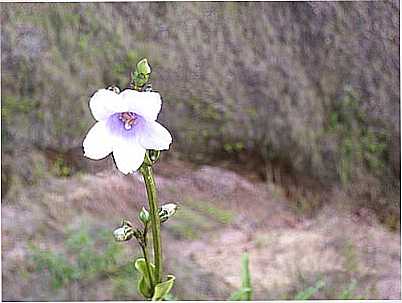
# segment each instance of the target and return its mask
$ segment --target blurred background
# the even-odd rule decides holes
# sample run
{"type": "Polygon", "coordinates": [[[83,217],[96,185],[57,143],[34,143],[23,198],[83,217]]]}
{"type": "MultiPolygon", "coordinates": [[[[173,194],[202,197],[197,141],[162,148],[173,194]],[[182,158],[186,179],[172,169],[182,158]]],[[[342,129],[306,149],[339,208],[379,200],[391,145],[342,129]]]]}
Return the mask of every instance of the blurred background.
{"type": "Polygon", "coordinates": [[[140,252],[135,242],[114,243],[111,232],[123,218],[139,224],[135,216],[147,201],[140,175],[125,177],[116,170],[111,159],[93,161],[83,158],[81,143],[94,121],[88,108],[88,101],[95,91],[114,84],[123,89],[128,87],[131,71],[140,58],[147,57],[153,69],[152,87],[163,95],[164,104],[158,120],[172,132],[174,141],[171,149],[163,153],[155,168],[160,202],[177,202],[181,206],[176,217],[163,224],[163,245],[167,271],[178,277],[170,300],[225,300],[241,286],[241,256],[248,251],[255,299],[400,299],[400,114],[399,1],[373,2],[313,2],[293,3],[237,2],[69,3],[1,3],[1,106],[2,284],[3,301],[58,300],[137,300],[135,272],[132,261],[140,252]]]}

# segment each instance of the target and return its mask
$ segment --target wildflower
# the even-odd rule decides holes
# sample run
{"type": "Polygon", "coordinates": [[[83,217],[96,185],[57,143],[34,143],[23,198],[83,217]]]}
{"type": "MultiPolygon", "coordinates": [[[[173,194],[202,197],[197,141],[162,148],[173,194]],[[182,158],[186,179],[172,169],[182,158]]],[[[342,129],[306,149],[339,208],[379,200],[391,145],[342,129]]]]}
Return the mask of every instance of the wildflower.
{"type": "Polygon", "coordinates": [[[90,100],[89,104],[92,114],[97,121],[88,133],[83,143],[84,155],[89,158],[96,160],[101,159],[112,153],[118,169],[125,174],[131,173],[135,171],[140,167],[144,160],[146,149],[161,150],[168,150],[172,141],[172,137],[168,130],[156,121],[158,115],[161,109],[161,98],[159,94],[155,92],[139,92],[128,88],[119,94],[115,91],[104,89],[99,89],[90,100]]]}

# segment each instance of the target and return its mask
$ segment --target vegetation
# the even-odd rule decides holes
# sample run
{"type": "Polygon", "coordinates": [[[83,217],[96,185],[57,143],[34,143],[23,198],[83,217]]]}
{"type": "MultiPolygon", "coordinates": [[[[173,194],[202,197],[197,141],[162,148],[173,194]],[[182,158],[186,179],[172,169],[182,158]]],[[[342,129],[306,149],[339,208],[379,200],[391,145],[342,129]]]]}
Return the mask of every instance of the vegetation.
{"type": "MultiPolygon", "coordinates": [[[[152,87],[164,96],[163,110],[158,118],[173,133],[174,156],[165,153],[167,167],[161,168],[161,195],[168,201],[180,201],[180,207],[175,220],[164,225],[164,232],[174,245],[169,258],[177,271],[177,284],[168,299],[225,299],[239,286],[222,277],[240,275],[229,268],[245,249],[258,255],[260,268],[250,274],[247,256],[242,259],[242,283],[231,299],[321,299],[396,298],[400,291],[396,264],[400,258],[399,237],[395,231],[400,232],[400,160],[399,5],[394,1],[375,2],[308,2],[286,3],[254,2],[46,3],[1,3],[2,123],[2,197],[3,297],[10,301],[83,300],[137,300],[135,287],[137,278],[132,256],[127,256],[123,246],[113,242],[110,230],[82,226],[65,231],[65,225],[85,214],[99,222],[120,220],[122,209],[131,208],[130,213],[141,203],[143,188],[129,190],[119,174],[98,174],[111,160],[88,163],[82,156],[82,139],[94,121],[88,110],[88,100],[96,90],[113,84],[127,88],[134,65],[145,56],[157,72],[152,79],[152,87]],[[204,187],[197,188],[198,176],[184,169],[201,165],[225,166],[238,172],[236,176],[249,185],[244,188],[235,180],[220,179],[217,174],[206,174],[204,187]],[[293,266],[304,255],[311,257],[299,276],[294,277],[293,266]],[[227,193],[217,197],[211,188],[225,186],[223,181],[231,183],[227,193]],[[391,232],[386,231],[369,216],[374,213],[391,232]],[[222,237],[228,242],[224,247],[214,247],[215,239],[222,237]],[[267,280],[260,273],[266,270],[273,274],[267,280]],[[279,268],[265,268],[274,259],[279,268]],[[320,265],[310,271],[311,259],[320,265]],[[280,275],[279,286],[270,283],[280,275]],[[207,250],[211,259],[202,262],[207,250]]],[[[139,180],[133,178],[130,189],[139,180]]]]}
{"type": "MultiPolygon", "coordinates": [[[[140,3],[2,4],[2,121],[3,151],[13,156],[2,165],[12,166],[21,145],[38,145],[65,151],[79,146],[92,121],[86,106],[90,95],[101,87],[115,84],[123,88],[127,86],[132,68],[141,57],[146,56],[159,73],[152,79],[154,87],[165,95],[165,107],[159,119],[173,131],[176,149],[183,157],[199,163],[229,158],[244,164],[255,162],[255,170],[262,176],[271,174],[270,170],[278,161],[300,179],[320,180],[327,186],[340,185],[351,193],[354,200],[378,212],[386,223],[398,226],[400,180],[398,48],[398,20],[394,1],[386,2],[324,3],[140,3]]],[[[67,177],[74,171],[56,163],[56,174],[67,177]]],[[[11,167],[11,173],[19,173],[18,169],[11,167]]]]}
{"type": "Polygon", "coordinates": [[[249,257],[247,253],[244,253],[242,257],[242,269],[241,278],[242,284],[240,289],[234,293],[232,295],[229,299],[229,300],[238,301],[251,301],[252,299],[252,289],[251,276],[249,268],[249,257]]]}
{"type": "Polygon", "coordinates": [[[62,288],[68,287],[76,283],[88,287],[93,283],[106,278],[113,286],[113,292],[115,297],[119,299],[128,299],[136,295],[135,288],[131,286],[136,284],[136,272],[134,266],[133,260],[129,259],[125,262],[121,262],[124,257],[123,246],[114,241],[110,231],[103,229],[90,232],[87,226],[82,226],[78,229],[71,230],[68,234],[64,243],[65,250],[60,252],[49,249],[42,249],[35,245],[30,245],[31,255],[31,261],[35,271],[47,273],[48,282],[54,291],[58,291],[62,288]]]}
{"type": "Polygon", "coordinates": [[[211,231],[218,227],[221,224],[230,224],[234,216],[232,212],[230,211],[216,206],[210,202],[206,201],[200,201],[187,198],[182,206],[180,204],[180,210],[175,217],[175,220],[169,223],[166,227],[168,229],[179,238],[194,240],[200,238],[204,232],[211,231]]]}

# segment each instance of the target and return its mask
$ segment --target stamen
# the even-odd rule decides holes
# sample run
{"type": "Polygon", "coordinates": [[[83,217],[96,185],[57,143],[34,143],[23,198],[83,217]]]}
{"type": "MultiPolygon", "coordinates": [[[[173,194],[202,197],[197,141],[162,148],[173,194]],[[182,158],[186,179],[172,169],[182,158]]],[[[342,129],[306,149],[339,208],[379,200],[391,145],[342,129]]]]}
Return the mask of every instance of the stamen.
{"type": "Polygon", "coordinates": [[[132,127],[133,124],[134,126],[137,122],[137,116],[135,113],[129,112],[124,112],[119,115],[119,120],[120,120],[124,123],[124,127],[126,130],[130,130],[132,127]]]}

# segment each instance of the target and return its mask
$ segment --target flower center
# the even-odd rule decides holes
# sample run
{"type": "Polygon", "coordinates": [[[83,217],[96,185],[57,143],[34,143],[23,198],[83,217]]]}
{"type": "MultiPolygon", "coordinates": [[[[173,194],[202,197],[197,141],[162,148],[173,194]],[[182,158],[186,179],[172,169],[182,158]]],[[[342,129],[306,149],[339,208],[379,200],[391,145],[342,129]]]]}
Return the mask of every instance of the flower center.
{"type": "Polygon", "coordinates": [[[138,117],[135,113],[129,112],[123,112],[125,113],[120,113],[119,118],[124,124],[124,128],[127,130],[130,130],[134,124],[135,125],[137,123],[138,117]]]}

